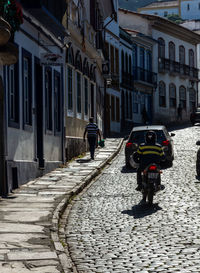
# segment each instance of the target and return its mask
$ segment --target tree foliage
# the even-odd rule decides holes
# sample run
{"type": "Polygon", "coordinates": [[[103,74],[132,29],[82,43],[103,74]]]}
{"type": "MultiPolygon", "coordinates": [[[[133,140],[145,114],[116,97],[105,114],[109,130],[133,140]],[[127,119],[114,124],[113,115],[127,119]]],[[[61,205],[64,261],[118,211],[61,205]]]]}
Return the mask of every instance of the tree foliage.
{"type": "Polygon", "coordinates": [[[23,23],[23,17],[21,5],[15,0],[0,0],[0,16],[1,16],[11,25],[12,31],[13,32],[17,31],[22,23],[23,23]]]}
{"type": "Polygon", "coordinates": [[[175,23],[179,24],[183,22],[183,19],[177,14],[168,14],[166,18],[171,21],[175,22],[175,23]]]}

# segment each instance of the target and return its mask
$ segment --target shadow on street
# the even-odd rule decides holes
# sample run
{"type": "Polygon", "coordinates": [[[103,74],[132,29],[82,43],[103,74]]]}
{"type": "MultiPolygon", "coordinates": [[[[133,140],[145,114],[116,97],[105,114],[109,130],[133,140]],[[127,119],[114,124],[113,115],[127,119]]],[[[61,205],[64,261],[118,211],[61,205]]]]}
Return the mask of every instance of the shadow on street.
{"type": "Polygon", "coordinates": [[[132,207],[132,210],[126,210],[122,211],[122,214],[128,214],[129,216],[133,216],[134,218],[135,219],[142,218],[150,215],[157,212],[157,211],[163,209],[157,204],[159,203],[156,203],[151,206],[146,205],[148,204],[139,204],[132,207]]]}
{"type": "Polygon", "coordinates": [[[123,166],[121,170],[121,173],[136,173],[137,171],[137,170],[130,167],[130,168],[125,167],[127,166],[123,166]]]}
{"type": "Polygon", "coordinates": [[[91,161],[91,159],[79,159],[75,161],[78,163],[86,163],[91,161]]]}

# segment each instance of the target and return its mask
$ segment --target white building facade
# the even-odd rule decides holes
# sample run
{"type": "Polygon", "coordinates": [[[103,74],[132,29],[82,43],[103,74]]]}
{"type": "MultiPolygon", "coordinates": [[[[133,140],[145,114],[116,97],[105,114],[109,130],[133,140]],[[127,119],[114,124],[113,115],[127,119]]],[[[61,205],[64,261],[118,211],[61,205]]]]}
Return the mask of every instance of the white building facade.
{"type": "Polygon", "coordinates": [[[18,62],[14,65],[11,65],[4,68],[4,85],[6,96],[6,141],[5,145],[7,170],[7,182],[8,192],[29,181],[53,169],[63,162],[64,158],[63,135],[64,131],[63,126],[63,104],[64,100],[63,93],[63,69],[65,57],[63,47],[63,43],[37,19],[32,14],[23,9],[24,21],[19,32],[16,32],[14,42],[18,48],[19,54],[18,62]],[[42,55],[44,53],[54,57],[48,64],[42,62],[42,55]],[[54,58],[60,58],[60,63],[56,66],[54,58]]]}
{"type": "Polygon", "coordinates": [[[154,117],[153,119],[155,123],[165,123],[163,124],[174,122],[177,120],[177,110],[180,103],[182,110],[182,120],[189,120],[190,113],[192,109],[196,104],[197,98],[197,92],[198,74],[196,58],[197,54],[196,50],[196,46],[199,42],[200,36],[176,24],[157,16],[140,14],[124,10],[120,10],[120,24],[125,28],[131,28],[136,31],[140,32],[153,38],[156,42],[153,47],[153,64],[152,62],[153,69],[157,74],[157,87],[153,96],[153,103],[154,117]]]}

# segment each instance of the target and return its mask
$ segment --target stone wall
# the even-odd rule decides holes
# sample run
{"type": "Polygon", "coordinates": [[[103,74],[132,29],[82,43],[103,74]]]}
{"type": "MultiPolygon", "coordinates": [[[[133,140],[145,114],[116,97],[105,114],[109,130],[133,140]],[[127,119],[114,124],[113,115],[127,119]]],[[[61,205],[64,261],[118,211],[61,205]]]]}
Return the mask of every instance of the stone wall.
{"type": "Polygon", "coordinates": [[[86,152],[88,150],[88,146],[87,139],[84,143],[83,138],[67,137],[66,138],[65,149],[65,153],[66,161],[68,161],[77,156],[81,154],[86,152]]]}

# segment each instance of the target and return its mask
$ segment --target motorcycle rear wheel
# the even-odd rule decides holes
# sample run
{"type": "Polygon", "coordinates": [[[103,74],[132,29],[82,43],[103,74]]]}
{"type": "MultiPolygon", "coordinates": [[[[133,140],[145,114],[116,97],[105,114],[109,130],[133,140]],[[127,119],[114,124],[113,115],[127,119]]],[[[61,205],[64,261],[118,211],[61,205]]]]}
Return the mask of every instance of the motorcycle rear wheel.
{"type": "Polygon", "coordinates": [[[148,203],[149,205],[153,205],[153,199],[154,193],[153,189],[149,189],[148,192],[148,203]]]}

